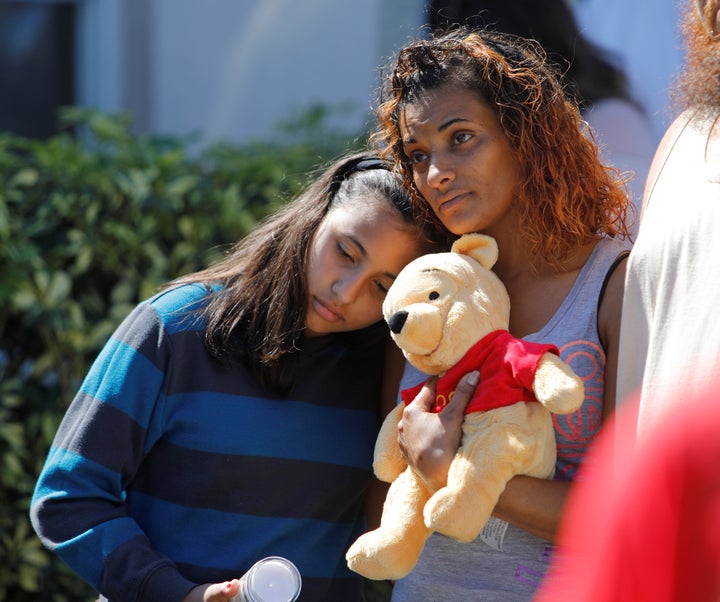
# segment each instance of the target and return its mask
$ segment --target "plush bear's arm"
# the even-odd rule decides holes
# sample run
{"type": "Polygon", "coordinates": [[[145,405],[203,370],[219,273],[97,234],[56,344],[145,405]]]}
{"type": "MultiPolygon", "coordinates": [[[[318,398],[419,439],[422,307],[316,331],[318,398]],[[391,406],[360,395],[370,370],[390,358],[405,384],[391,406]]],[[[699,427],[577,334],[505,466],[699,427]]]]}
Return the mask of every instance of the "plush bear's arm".
{"type": "Polygon", "coordinates": [[[398,424],[401,418],[405,405],[400,403],[388,414],[383,423],[379,432],[375,447],[373,467],[375,473],[378,479],[387,482],[393,482],[407,466],[407,465],[401,454],[398,442],[398,424]]]}
{"type": "Polygon", "coordinates": [[[582,404],[584,400],[584,386],[583,382],[568,365],[553,353],[544,353],[540,361],[534,377],[533,390],[538,400],[551,412],[559,414],[567,414],[577,410],[582,404]]]}

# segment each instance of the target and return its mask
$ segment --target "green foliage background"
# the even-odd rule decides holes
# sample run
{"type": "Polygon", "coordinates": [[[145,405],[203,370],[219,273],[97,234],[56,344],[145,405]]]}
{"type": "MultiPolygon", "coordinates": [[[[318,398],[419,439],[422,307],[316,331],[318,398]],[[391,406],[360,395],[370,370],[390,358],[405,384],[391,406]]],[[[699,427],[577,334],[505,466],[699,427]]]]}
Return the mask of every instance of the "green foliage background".
{"type": "Polygon", "coordinates": [[[327,109],[315,107],[284,126],[281,142],[219,145],[192,152],[193,140],[158,136],[132,136],[129,117],[104,115],[78,108],[65,108],[60,116],[66,130],[48,140],[38,141],[0,133],[0,601],[24,602],[29,601],[77,602],[97,597],[63,563],[42,547],[29,524],[28,511],[34,484],[62,415],[101,346],[132,307],[170,279],[206,266],[256,225],[257,221],[298,192],[314,170],[350,147],[362,147],[365,137],[331,133],[326,126],[327,109]]]}

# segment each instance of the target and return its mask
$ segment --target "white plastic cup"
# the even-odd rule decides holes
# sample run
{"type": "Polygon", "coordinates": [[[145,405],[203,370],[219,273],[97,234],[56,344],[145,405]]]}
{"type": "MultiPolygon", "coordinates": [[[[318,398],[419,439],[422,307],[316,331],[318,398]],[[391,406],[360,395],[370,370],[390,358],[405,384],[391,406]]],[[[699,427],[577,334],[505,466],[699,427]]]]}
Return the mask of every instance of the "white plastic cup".
{"type": "Polygon", "coordinates": [[[294,602],[298,597],[301,591],[301,576],[296,566],[290,561],[283,557],[271,556],[262,559],[255,563],[240,579],[240,591],[232,600],[232,602],[294,602]]]}

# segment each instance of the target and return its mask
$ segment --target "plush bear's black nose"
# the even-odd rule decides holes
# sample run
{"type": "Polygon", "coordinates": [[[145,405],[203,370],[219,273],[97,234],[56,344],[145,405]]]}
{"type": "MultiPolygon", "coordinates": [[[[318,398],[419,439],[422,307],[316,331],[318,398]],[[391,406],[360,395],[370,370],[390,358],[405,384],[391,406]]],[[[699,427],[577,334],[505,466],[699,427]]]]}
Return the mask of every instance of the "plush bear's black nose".
{"type": "Polygon", "coordinates": [[[387,322],[392,332],[396,334],[400,333],[409,315],[407,311],[399,311],[394,313],[387,322]]]}

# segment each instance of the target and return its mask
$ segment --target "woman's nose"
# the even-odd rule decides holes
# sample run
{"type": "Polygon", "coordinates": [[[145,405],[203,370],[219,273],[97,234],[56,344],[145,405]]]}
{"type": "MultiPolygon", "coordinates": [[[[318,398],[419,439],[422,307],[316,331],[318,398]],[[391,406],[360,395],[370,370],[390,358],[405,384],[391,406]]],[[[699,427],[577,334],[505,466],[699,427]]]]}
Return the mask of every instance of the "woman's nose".
{"type": "Polygon", "coordinates": [[[443,157],[432,158],[428,167],[427,178],[428,185],[434,188],[439,188],[453,180],[454,176],[454,172],[451,168],[449,163],[441,158],[443,157]]]}

